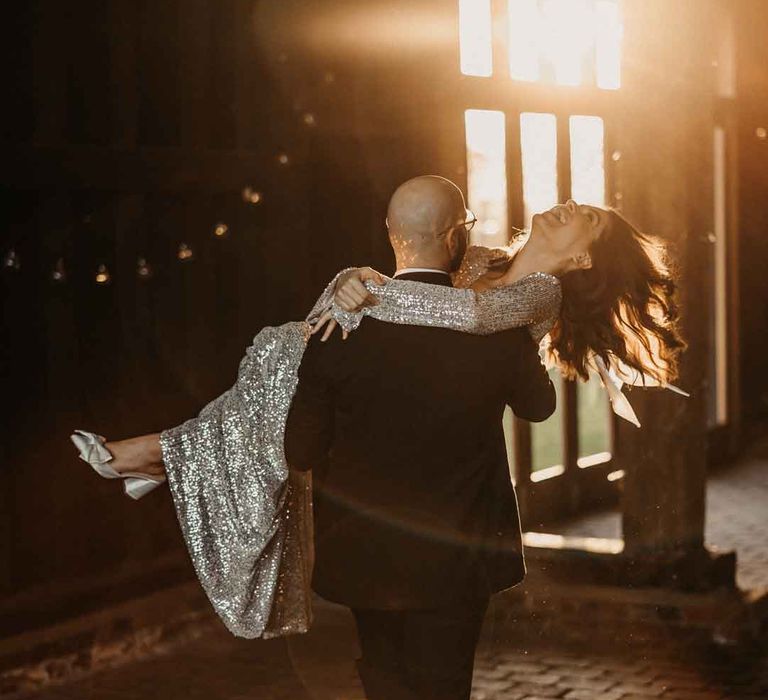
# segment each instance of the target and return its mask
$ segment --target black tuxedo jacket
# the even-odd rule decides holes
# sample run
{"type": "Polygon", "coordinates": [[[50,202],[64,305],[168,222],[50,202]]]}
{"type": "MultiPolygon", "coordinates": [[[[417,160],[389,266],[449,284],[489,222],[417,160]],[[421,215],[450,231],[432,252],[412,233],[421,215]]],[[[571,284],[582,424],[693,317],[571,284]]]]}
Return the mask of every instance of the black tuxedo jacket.
{"type": "MultiPolygon", "coordinates": [[[[298,386],[287,421],[285,445],[287,461],[295,470],[313,469],[315,560],[312,587],[321,597],[352,607],[399,609],[431,607],[488,595],[519,583],[526,574],[517,501],[510,477],[502,426],[503,408],[508,404],[519,417],[538,422],[550,416],[555,406],[555,392],[526,328],[514,329],[484,337],[443,329],[390,324],[367,317],[345,342],[338,331],[325,344],[316,335],[310,341],[300,366],[298,386]]],[[[437,284],[450,284],[450,277],[436,273],[412,273],[401,278],[437,284]]]]}

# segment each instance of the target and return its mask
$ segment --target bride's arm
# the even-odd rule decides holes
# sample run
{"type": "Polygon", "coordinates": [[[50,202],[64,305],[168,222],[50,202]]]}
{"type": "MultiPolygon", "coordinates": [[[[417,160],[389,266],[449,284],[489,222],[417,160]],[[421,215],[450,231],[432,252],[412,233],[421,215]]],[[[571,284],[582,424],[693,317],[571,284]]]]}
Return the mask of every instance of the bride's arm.
{"type": "Polygon", "coordinates": [[[549,331],[559,311],[561,300],[561,288],[558,278],[545,273],[533,273],[510,285],[477,292],[467,288],[461,289],[404,280],[388,280],[384,286],[377,288],[366,282],[367,289],[376,295],[379,303],[356,312],[345,311],[334,299],[330,309],[330,316],[347,331],[356,329],[365,314],[385,322],[447,328],[470,333],[484,335],[515,327],[528,326],[531,334],[537,342],[549,331]]]}

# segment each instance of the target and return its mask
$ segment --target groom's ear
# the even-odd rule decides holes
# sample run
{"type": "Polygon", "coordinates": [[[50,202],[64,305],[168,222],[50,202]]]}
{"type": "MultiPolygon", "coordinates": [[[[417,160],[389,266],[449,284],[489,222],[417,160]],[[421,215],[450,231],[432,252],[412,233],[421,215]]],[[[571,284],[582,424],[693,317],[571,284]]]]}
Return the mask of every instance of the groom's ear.
{"type": "Polygon", "coordinates": [[[461,245],[460,238],[460,234],[459,227],[454,227],[447,232],[446,237],[446,243],[450,254],[454,255],[460,246],[461,245]]]}

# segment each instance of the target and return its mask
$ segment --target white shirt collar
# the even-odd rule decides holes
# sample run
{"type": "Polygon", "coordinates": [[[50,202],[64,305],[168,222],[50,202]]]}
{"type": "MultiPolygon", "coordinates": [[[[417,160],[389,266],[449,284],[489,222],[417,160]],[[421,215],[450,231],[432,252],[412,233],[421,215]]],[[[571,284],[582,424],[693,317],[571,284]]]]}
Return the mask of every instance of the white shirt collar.
{"type": "Polygon", "coordinates": [[[450,273],[444,270],[429,268],[402,268],[404,269],[399,269],[394,273],[393,277],[397,277],[404,274],[415,273],[421,273],[425,272],[430,273],[437,273],[444,274],[450,276],[450,273]]]}

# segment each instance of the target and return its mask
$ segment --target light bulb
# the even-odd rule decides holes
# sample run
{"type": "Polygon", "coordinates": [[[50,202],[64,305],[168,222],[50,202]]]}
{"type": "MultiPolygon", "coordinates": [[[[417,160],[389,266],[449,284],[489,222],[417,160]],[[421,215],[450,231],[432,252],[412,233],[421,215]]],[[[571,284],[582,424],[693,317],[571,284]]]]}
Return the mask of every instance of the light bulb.
{"type": "Polygon", "coordinates": [[[142,278],[147,278],[151,276],[152,272],[151,268],[148,264],[145,258],[139,257],[137,261],[137,274],[142,278]]]}
{"type": "Polygon", "coordinates": [[[185,243],[180,243],[177,254],[178,259],[183,261],[188,260],[193,257],[193,252],[189,246],[185,243]]]}
{"type": "Polygon", "coordinates": [[[65,270],[63,258],[58,258],[58,259],[51,274],[51,279],[55,282],[64,282],[66,279],[66,270],[65,270]]]}
{"type": "Polygon", "coordinates": [[[17,270],[20,269],[20,260],[14,249],[10,249],[6,254],[3,261],[3,265],[5,268],[9,268],[17,270]]]}
{"type": "Polygon", "coordinates": [[[98,284],[106,284],[110,282],[111,276],[105,264],[100,264],[97,269],[95,280],[98,284]]]}
{"type": "Polygon", "coordinates": [[[262,194],[254,189],[250,186],[246,186],[242,191],[242,196],[243,200],[247,203],[254,204],[254,205],[260,203],[262,198],[262,194]]]}

